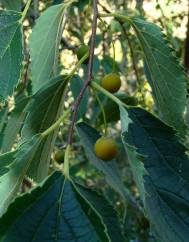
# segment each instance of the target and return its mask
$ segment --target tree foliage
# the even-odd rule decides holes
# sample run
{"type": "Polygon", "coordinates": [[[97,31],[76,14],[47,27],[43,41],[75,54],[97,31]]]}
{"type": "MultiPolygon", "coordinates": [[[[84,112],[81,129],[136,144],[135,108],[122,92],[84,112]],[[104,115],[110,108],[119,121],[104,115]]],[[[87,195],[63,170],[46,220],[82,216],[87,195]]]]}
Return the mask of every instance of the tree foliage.
{"type": "Polygon", "coordinates": [[[189,234],[189,181],[188,138],[187,75],[179,62],[183,55],[182,40],[174,37],[173,30],[178,26],[172,26],[165,15],[162,7],[157,0],[156,11],[160,11],[162,18],[149,21],[148,16],[142,8],[143,2],[138,0],[134,11],[126,1],[110,1],[104,5],[99,1],[76,1],[72,0],[62,1],[6,1],[2,0],[0,14],[0,190],[0,242],[45,242],[49,241],[108,242],[129,242],[133,241],[148,242],[188,242],[189,234]],[[57,151],[64,155],[59,163],[56,158],[57,151]],[[97,149],[97,140],[104,141],[98,144],[100,155],[97,149]],[[122,11],[113,11],[109,9],[125,9],[122,11]],[[85,45],[85,51],[80,51],[85,45]]]}

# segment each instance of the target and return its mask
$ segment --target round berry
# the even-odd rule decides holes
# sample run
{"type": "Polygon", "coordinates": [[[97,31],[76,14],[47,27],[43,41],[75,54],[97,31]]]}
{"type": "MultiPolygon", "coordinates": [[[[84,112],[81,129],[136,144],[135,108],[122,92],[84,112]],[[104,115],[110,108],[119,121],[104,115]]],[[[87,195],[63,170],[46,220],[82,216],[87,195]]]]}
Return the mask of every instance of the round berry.
{"type": "Polygon", "coordinates": [[[63,150],[59,150],[55,152],[54,158],[57,162],[58,163],[60,164],[64,162],[64,151],[63,150]]]}
{"type": "Polygon", "coordinates": [[[111,93],[115,93],[116,92],[120,89],[121,85],[121,80],[119,75],[115,73],[109,73],[111,74],[107,74],[106,77],[105,75],[101,82],[101,86],[105,89],[111,93]]]}
{"type": "MultiPolygon", "coordinates": [[[[77,57],[79,61],[85,54],[86,56],[87,52],[89,55],[89,47],[86,45],[81,45],[77,51],[77,57]]],[[[89,60],[89,57],[82,63],[87,64],[89,60]]]]}
{"type": "Polygon", "coordinates": [[[118,152],[117,144],[116,143],[114,139],[107,137],[100,137],[96,142],[94,148],[96,156],[101,159],[105,161],[111,160],[115,158],[118,152]]]}

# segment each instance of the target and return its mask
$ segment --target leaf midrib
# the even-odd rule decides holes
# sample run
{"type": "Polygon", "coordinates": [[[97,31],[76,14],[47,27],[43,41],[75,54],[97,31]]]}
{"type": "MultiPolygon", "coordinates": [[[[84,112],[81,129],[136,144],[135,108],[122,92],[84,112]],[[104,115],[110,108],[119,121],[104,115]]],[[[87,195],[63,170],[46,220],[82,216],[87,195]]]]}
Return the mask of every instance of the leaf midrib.
{"type": "MultiPolygon", "coordinates": [[[[61,12],[65,11],[64,10],[64,5],[62,5],[61,9],[59,11],[55,16],[53,21],[51,23],[48,30],[46,35],[45,36],[44,38],[43,36],[43,41],[42,43],[44,44],[41,44],[41,47],[39,51],[38,56],[40,56],[40,54],[43,49],[45,44],[43,43],[48,42],[48,38],[47,38],[49,34],[50,32],[51,34],[51,28],[56,21],[60,14],[61,16],[62,14],[61,12]]],[[[37,75],[38,77],[36,80],[36,82],[38,82],[41,74],[39,76],[39,74],[37,75]]],[[[46,60],[43,62],[43,66],[45,61],[46,64],[47,59],[46,57],[46,60]]],[[[43,69],[42,67],[40,73],[42,73],[43,69]]],[[[55,45],[55,49],[56,48],[56,44],[53,46],[51,47],[54,47],[55,45]]],[[[34,62],[38,61],[39,58],[36,58],[38,59],[34,62]]],[[[30,47],[32,50],[31,46],[30,44],[30,47]]],[[[55,42],[56,43],[56,39],[55,42]]],[[[34,63],[33,64],[34,66],[34,63]]],[[[36,66],[36,63],[35,64],[36,66]]]]}
{"type": "MultiPolygon", "coordinates": [[[[151,56],[156,64],[157,69],[161,77],[161,80],[165,83],[170,96],[174,99],[172,94],[169,89],[165,80],[164,77],[163,77],[155,58],[148,43],[140,32],[140,31],[134,22],[133,21],[133,25],[138,34],[142,38],[148,49],[151,54],[151,56]]],[[[161,90],[158,85],[154,79],[153,75],[152,74],[150,66],[145,51],[144,52],[144,53],[147,63],[149,71],[151,75],[152,81],[153,79],[154,89],[155,87],[158,94],[159,92],[159,97],[161,97],[162,103],[164,103],[165,104],[163,96],[161,94],[161,90]]],[[[170,120],[174,121],[172,123],[176,124],[177,122],[174,117],[175,117],[169,108],[166,109],[166,110],[169,115],[169,117],[173,117],[171,118],[167,118],[166,116],[166,120],[170,120]]],[[[181,121],[181,105],[180,108],[179,112],[176,112],[179,114],[179,118],[181,121]]],[[[176,106],[175,102],[171,102],[172,106],[173,104],[178,111],[178,105],[176,106]]],[[[158,98],[157,101],[160,104],[158,104],[161,108],[162,106],[158,98]]],[[[143,43],[140,40],[140,42],[144,49],[143,43]]]]}

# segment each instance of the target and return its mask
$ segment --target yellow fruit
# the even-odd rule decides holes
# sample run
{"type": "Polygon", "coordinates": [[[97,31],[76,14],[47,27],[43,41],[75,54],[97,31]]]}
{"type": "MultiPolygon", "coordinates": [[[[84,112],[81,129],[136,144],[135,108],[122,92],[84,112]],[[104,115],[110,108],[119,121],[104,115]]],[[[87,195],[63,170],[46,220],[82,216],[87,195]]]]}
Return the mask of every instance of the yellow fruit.
{"type": "MultiPolygon", "coordinates": [[[[86,45],[81,45],[77,51],[77,57],[79,61],[85,54],[86,56],[87,52],[89,55],[89,47],[86,45]]],[[[82,63],[87,64],[89,60],[89,57],[82,63]]]]}
{"type": "Polygon", "coordinates": [[[54,159],[59,163],[63,163],[64,161],[64,151],[63,150],[60,150],[56,151],[56,152],[54,156],[54,159]]]}
{"type": "Polygon", "coordinates": [[[121,80],[119,75],[115,73],[112,73],[108,74],[103,78],[101,82],[101,86],[108,91],[112,93],[114,93],[118,91],[120,89],[121,85],[121,80]]]}
{"type": "Polygon", "coordinates": [[[116,156],[118,152],[118,149],[115,141],[114,140],[114,139],[107,137],[100,137],[96,142],[94,148],[96,156],[101,159],[105,161],[114,159],[116,156]]]}

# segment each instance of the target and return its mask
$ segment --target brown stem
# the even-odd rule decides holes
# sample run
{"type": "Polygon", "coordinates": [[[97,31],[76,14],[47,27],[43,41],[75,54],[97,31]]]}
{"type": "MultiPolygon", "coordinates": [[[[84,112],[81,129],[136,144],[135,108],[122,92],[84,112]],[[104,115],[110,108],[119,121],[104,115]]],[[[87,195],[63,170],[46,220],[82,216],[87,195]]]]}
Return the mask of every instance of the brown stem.
{"type": "Polygon", "coordinates": [[[92,30],[90,47],[89,58],[89,62],[87,72],[87,76],[83,86],[73,106],[73,115],[70,127],[68,133],[68,144],[72,144],[72,139],[74,127],[76,120],[79,107],[80,104],[84,94],[92,78],[93,61],[95,44],[96,36],[97,23],[98,13],[97,0],[93,0],[93,19],[92,30]]]}

